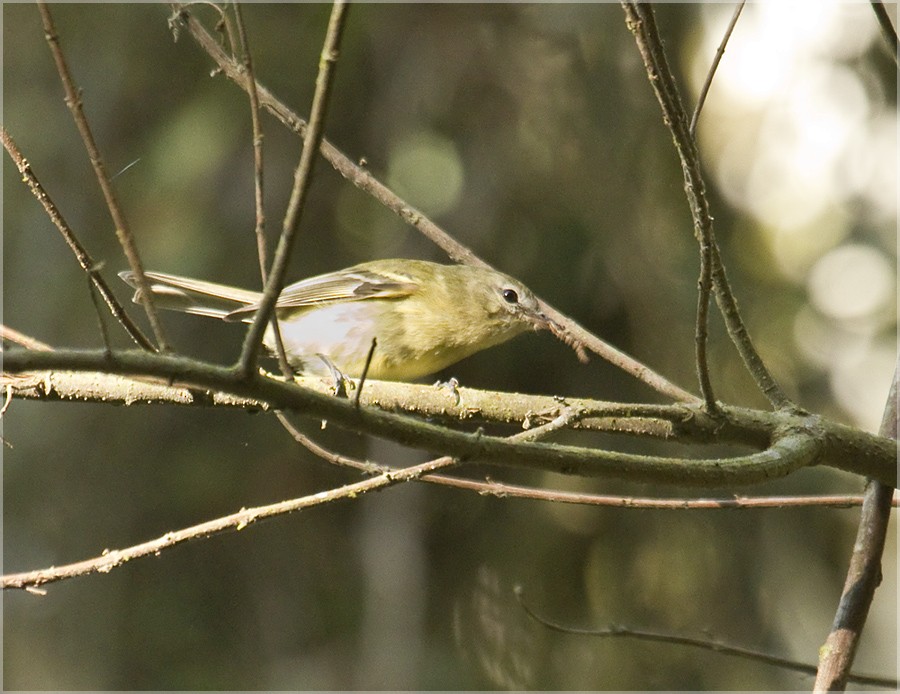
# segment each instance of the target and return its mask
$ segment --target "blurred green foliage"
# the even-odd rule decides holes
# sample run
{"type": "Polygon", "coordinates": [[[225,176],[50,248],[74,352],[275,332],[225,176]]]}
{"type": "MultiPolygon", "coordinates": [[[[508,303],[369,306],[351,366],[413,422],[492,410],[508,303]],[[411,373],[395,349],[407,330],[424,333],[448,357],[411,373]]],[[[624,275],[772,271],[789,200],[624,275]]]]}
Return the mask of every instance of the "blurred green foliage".
{"type": "MultiPolygon", "coordinates": [[[[101,575],[51,585],[47,597],[4,594],[4,687],[12,689],[304,689],[316,688],[791,689],[810,687],[809,679],[719,655],[670,646],[560,635],[531,622],[511,594],[517,583],[538,612],[578,626],[616,623],[711,637],[813,662],[831,623],[854,535],[855,510],[653,512],[556,506],[413,484],[194,543],[101,575]]],[[[600,335],[685,387],[694,388],[693,341],[698,259],[677,160],[618,5],[418,5],[364,4],[351,8],[326,129],[327,137],[482,256],[600,335]]],[[[234,412],[13,402],[4,425],[4,571],[11,572],[71,562],[238,509],[307,494],[356,479],[298,450],[272,418],[234,412]]],[[[173,42],[165,4],[52,5],[62,43],[109,170],[115,184],[148,268],[252,287],[259,284],[255,253],[251,133],[248,102],[184,33],[173,42]]],[[[3,122],[82,241],[111,278],[125,263],[69,113],[33,5],[3,5],[3,122]]],[[[3,170],[3,322],[59,347],[101,345],[85,277],[7,158],[3,170]]],[[[723,253],[753,336],[792,396],[808,409],[845,419],[830,390],[827,369],[806,361],[795,343],[794,320],[810,305],[804,286],[777,271],[761,224],[730,204],[718,190],[710,154],[710,193],[723,253]]],[[[291,270],[290,280],[378,257],[443,258],[440,251],[319,161],[291,270]]],[[[548,335],[527,335],[451,368],[464,385],[626,401],[654,399],[654,394],[597,359],[584,366],[548,335]]],[[[308,112],[328,5],[246,4],[244,12],[258,79],[304,116],[308,112]]],[[[860,671],[896,673],[896,578],[892,532],[885,572],[858,660],[860,671]]],[[[264,116],[267,231],[276,238],[301,143],[264,116]]],[[[236,326],[165,314],[165,326],[178,350],[222,362],[235,360],[242,335],[236,326]]],[[[687,4],[659,9],[659,22],[680,81],[686,80],[700,42],[701,10],[687,4]]],[[[764,406],[714,317],[711,353],[717,395],[730,403],[764,406]]],[[[306,426],[325,446],[392,465],[415,463],[421,455],[311,422],[306,426]]],[[[858,492],[862,481],[832,472],[806,471],[752,493],[858,492]]],[[[647,495],[676,494],[682,490],[504,472],[504,479],[569,488],[647,495]]],[[[848,234],[897,258],[883,223],[860,203],[848,234]]],[[[893,69],[874,47],[854,65],[895,99],[893,69]]],[[[190,8],[212,25],[217,15],[207,6],[190,8]]]]}

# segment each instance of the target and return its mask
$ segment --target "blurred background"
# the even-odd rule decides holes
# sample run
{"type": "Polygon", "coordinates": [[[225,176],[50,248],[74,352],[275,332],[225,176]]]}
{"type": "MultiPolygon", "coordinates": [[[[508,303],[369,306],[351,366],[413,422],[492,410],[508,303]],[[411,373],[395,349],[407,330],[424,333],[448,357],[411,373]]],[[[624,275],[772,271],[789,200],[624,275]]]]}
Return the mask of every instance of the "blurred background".
{"type": "MultiPolygon", "coordinates": [[[[493,498],[419,483],[308,511],[170,550],[111,572],[50,585],[44,598],[19,592],[3,594],[3,684],[6,689],[809,689],[811,678],[707,651],[554,633],[530,619],[512,597],[517,584],[538,613],[573,626],[625,625],[720,640],[814,663],[833,619],[856,529],[859,510],[642,511],[592,508],[493,498]]],[[[332,142],[483,257],[598,334],[693,391],[693,339],[698,259],[678,161],[619,5],[360,5],[351,7],[325,133],[332,142]]],[[[779,382],[804,408],[873,431],[878,427],[896,360],[897,75],[868,3],[749,3],[730,42],[697,132],[719,241],[750,332],[779,382]]],[[[73,562],[247,507],[309,494],[358,479],[300,451],[272,417],[201,409],[15,402],[3,419],[3,569],[14,572],[73,562]]],[[[51,8],[93,129],[148,268],[250,287],[260,286],[254,236],[252,137],[248,102],[184,33],[173,43],[164,4],[66,5],[51,8]]],[[[123,301],[130,295],[114,274],[127,267],[64,99],[34,5],[3,4],[3,123],[123,301]]],[[[3,322],[59,348],[102,345],[84,274],[6,156],[3,166],[3,322]]],[[[440,250],[319,161],[290,271],[290,281],[377,257],[445,259],[440,250]]],[[[653,392],[595,358],[586,366],[552,336],[530,334],[466,360],[440,375],[473,387],[628,401],[660,401],[653,392]]],[[[246,4],[243,10],[258,79],[305,118],[308,113],[329,5],[246,4]]],[[[733,8],[722,4],[660,6],[657,19],[687,104],[693,104],[733,8]]],[[[892,524],[883,573],[856,664],[859,672],[897,676],[896,529],[892,524]]],[[[278,233],[301,143],[271,118],[264,117],[268,231],[278,233]]],[[[235,325],[163,313],[169,339],[184,353],[231,364],[243,335],[235,325]]],[[[717,397],[732,404],[765,407],[714,316],[711,357],[717,397]]],[[[655,496],[697,491],[472,467],[467,474],[558,488],[655,496]]],[[[424,454],[299,419],[324,446],[391,465],[418,463],[424,454]]],[[[860,493],[862,480],[824,468],[751,489],[704,490],[703,494],[860,493]]],[[[218,18],[210,7],[192,6],[210,27],[218,18]]],[[[113,326],[117,346],[130,346],[113,326]]]]}

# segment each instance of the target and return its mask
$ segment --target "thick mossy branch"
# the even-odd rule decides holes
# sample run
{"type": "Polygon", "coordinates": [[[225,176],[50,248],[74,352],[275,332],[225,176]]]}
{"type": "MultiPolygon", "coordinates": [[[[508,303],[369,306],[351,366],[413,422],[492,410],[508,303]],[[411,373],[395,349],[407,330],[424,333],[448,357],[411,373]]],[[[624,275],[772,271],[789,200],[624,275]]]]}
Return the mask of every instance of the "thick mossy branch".
{"type": "MultiPolygon", "coordinates": [[[[717,422],[730,441],[761,442],[762,451],[746,455],[723,458],[699,459],[637,455],[559,444],[514,442],[494,436],[466,433],[370,407],[355,407],[351,402],[266,376],[239,377],[233,369],[210,365],[187,358],[132,352],[115,353],[70,351],[40,352],[17,350],[4,353],[4,371],[6,375],[40,371],[98,372],[140,378],[154,378],[211,394],[196,396],[214,402],[217,392],[327,420],[341,426],[433,452],[481,462],[554,471],[568,474],[624,478],[633,480],[683,485],[716,486],[751,484],[786,475],[805,466],[824,465],[873,478],[895,487],[897,446],[894,441],[831,422],[817,416],[723,408],[724,421],[717,422]]],[[[634,406],[636,414],[646,416],[640,406],[634,406]]],[[[657,416],[663,409],[653,406],[657,416]]]]}

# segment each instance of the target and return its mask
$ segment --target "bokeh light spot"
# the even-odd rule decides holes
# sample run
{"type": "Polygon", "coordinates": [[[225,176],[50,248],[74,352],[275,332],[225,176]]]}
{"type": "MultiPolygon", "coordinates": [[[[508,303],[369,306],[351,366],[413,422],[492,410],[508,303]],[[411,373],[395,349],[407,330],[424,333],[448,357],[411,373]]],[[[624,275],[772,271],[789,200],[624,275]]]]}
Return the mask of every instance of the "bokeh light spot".
{"type": "Polygon", "coordinates": [[[825,315],[840,320],[851,320],[871,316],[886,307],[895,291],[894,273],[889,262],[882,253],[873,247],[856,244],[849,244],[837,248],[825,254],[814,266],[809,276],[808,287],[811,301],[815,307],[825,315]]]}
{"type": "Polygon", "coordinates": [[[435,134],[419,132],[408,137],[392,150],[388,166],[388,184],[405,199],[432,216],[437,216],[448,212],[458,203],[462,189],[464,177],[462,163],[455,146],[451,141],[435,134]]]}

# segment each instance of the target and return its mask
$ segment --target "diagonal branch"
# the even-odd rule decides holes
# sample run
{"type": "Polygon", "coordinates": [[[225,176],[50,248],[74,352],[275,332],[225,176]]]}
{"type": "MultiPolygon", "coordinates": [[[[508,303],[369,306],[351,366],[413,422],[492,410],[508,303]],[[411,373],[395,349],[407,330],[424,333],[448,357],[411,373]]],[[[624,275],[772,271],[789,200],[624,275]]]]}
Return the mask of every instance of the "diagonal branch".
{"type": "Polygon", "coordinates": [[[689,127],[689,133],[692,139],[696,140],[696,130],[702,110],[720,62],[724,54],[728,42],[739,19],[746,2],[746,0],[740,0],[736,6],[722,39],[717,49],[714,57],[698,96],[697,102],[689,127]]]}
{"type": "MultiPolygon", "coordinates": [[[[254,159],[254,193],[256,218],[254,231],[257,244],[257,251],[262,285],[266,286],[268,275],[268,252],[265,231],[263,146],[263,136],[259,110],[259,100],[257,91],[252,58],[249,47],[249,41],[245,27],[240,2],[234,2],[233,6],[243,64],[247,74],[250,87],[248,92],[250,103],[254,159]]],[[[283,376],[287,379],[293,378],[293,371],[288,363],[277,315],[273,315],[271,322],[275,346],[275,353],[283,376]]]]}
{"type": "Polygon", "coordinates": [[[249,376],[255,366],[261,345],[263,333],[273,314],[276,301],[284,285],[285,274],[311,180],[312,171],[323,136],[324,121],[338,57],[341,37],[345,23],[347,7],[345,0],[335,0],[332,10],[321,55],[308,128],[305,135],[299,164],[295,172],[294,184],[272,266],[258,310],[245,339],[238,367],[244,375],[249,376]]]}
{"type": "Polygon", "coordinates": [[[881,0],[870,0],[871,5],[875,14],[887,46],[891,53],[896,65],[898,61],[898,39],[897,32],[883,3],[881,0]]]}
{"type": "Polygon", "coordinates": [[[132,233],[125,217],[121,209],[90,127],[83,111],[80,90],[76,87],[61,47],[53,20],[45,1],[38,0],[38,6],[46,38],[52,54],[66,94],[65,102],[70,110],[86,149],[115,227],[115,233],[132,269],[135,273],[140,290],[145,298],[145,309],[160,350],[167,351],[168,347],[153,301],[149,283],[144,274],[143,267],[132,233]]]}
{"type": "MultiPolygon", "coordinates": [[[[106,550],[98,557],[58,567],[7,575],[0,578],[0,589],[22,588],[35,592],[43,584],[92,573],[106,573],[131,560],[153,554],[190,540],[204,538],[230,529],[241,530],[259,520],[333,502],[342,499],[355,499],[365,493],[410,481],[458,465],[460,461],[450,456],[442,457],[406,468],[384,471],[372,478],[308,496],[240,511],[229,515],[166,534],[159,538],[120,550],[106,550]]],[[[533,440],[565,426],[575,414],[572,410],[543,426],[513,435],[511,440],[533,440]]]]}
{"type": "Polygon", "coordinates": [[[53,347],[33,337],[24,334],[3,324],[0,324],[0,341],[7,341],[24,347],[27,349],[42,351],[52,351],[53,347]]]}
{"type": "Polygon", "coordinates": [[[260,520],[317,506],[343,499],[353,499],[365,493],[406,482],[428,473],[451,467],[457,463],[454,459],[447,457],[383,474],[376,477],[322,492],[268,505],[245,509],[226,516],[168,533],[153,540],[120,550],[105,550],[100,556],[71,564],[33,571],[5,575],[0,578],[0,589],[35,589],[44,584],[78,576],[96,573],[106,573],[123,564],[134,559],[157,554],[163,550],[190,540],[205,538],[230,529],[241,530],[260,520]]]}
{"type": "MultiPolygon", "coordinates": [[[[831,630],[824,645],[820,649],[820,661],[814,691],[844,691],[876,589],[881,581],[881,562],[892,505],[893,489],[875,480],[868,480],[856,540],[842,594],[831,630]]],[[[898,376],[900,372],[899,362],[889,394],[880,431],[883,436],[896,440],[898,421],[898,376]]]]}
{"type": "Polygon", "coordinates": [[[136,324],[132,321],[99,272],[97,264],[80,242],[32,170],[30,165],[4,127],[0,125],[0,140],[17,167],[23,181],[44,208],[49,218],[60,232],[82,268],[86,272],[112,314],[118,321],[137,345],[143,349],[150,351],[155,351],[154,347],[136,324]]]}

